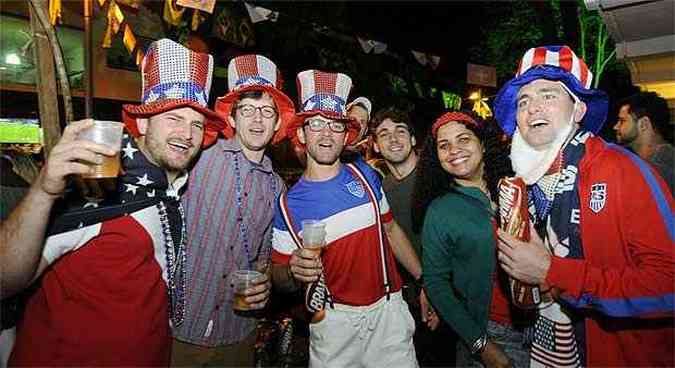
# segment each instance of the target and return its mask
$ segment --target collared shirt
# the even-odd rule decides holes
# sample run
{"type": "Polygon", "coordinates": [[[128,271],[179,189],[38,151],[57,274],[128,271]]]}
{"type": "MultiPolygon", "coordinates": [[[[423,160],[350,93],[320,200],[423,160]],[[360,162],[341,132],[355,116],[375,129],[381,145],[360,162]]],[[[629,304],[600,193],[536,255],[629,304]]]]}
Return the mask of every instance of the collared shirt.
{"type": "Polygon", "coordinates": [[[232,310],[233,290],[232,273],[239,269],[248,269],[255,261],[268,259],[271,247],[271,224],[274,213],[275,200],[284,186],[282,179],[274,172],[269,157],[265,156],[260,164],[250,162],[244,155],[240,145],[235,139],[221,140],[212,147],[204,151],[191,173],[187,191],[182,198],[186,216],[187,230],[186,308],[184,322],[174,330],[174,336],[179,340],[203,346],[219,346],[239,342],[249,335],[255,326],[255,319],[237,316],[232,310]]]}

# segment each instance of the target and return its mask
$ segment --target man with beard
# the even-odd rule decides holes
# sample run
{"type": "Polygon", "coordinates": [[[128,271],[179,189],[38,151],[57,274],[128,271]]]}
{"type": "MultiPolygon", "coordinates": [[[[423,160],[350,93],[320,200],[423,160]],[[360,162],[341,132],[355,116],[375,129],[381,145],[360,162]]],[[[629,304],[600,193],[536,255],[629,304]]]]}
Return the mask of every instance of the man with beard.
{"type": "Polygon", "coordinates": [[[670,114],[666,100],[654,92],[640,92],[619,102],[620,109],[617,122],[614,126],[618,143],[629,147],[643,159],[652,164],[667,183],[672,195],[675,165],[675,151],[672,144],[673,132],[673,126],[670,122],[670,114]]]}
{"type": "Polygon", "coordinates": [[[675,281],[673,199],[665,183],[645,162],[620,147],[608,144],[594,134],[603,126],[607,111],[607,97],[602,91],[591,89],[592,74],[581,60],[566,46],[545,46],[531,49],[524,54],[515,77],[504,85],[495,99],[495,115],[506,133],[513,136],[511,158],[514,170],[526,183],[533,223],[530,241],[521,241],[499,229],[499,261],[506,272],[522,282],[537,285],[543,293],[534,330],[530,353],[531,366],[674,366],[673,292],[675,281]]]}
{"type": "Polygon", "coordinates": [[[19,323],[17,339],[9,364],[36,366],[168,366],[171,351],[170,324],[179,325],[183,318],[185,237],[183,211],[178,200],[178,192],[188,179],[186,169],[201,148],[213,142],[224,123],[207,105],[214,60],[210,55],[195,53],[168,39],[162,39],[151,44],[142,63],[142,105],[123,105],[123,118],[128,134],[122,141],[122,165],[124,172],[117,179],[117,191],[98,203],[72,200],[57,202],[66,191],[68,176],[91,173],[92,168],[85,163],[101,163],[101,155],[112,156],[119,151],[78,138],[78,133],[93,125],[90,119],[69,124],[24,200],[0,226],[3,241],[0,248],[2,298],[26,287],[39,276],[42,282],[28,302],[23,320],[19,323]],[[50,210],[58,213],[50,222],[50,210]]]}
{"type": "Polygon", "coordinates": [[[352,143],[358,132],[359,126],[346,115],[345,104],[352,80],[345,74],[308,70],[297,75],[301,108],[288,132],[297,135],[297,142],[307,149],[307,166],[299,182],[280,198],[273,225],[273,281],[281,289],[294,290],[318,281],[321,274],[321,283],[309,285],[308,304],[317,311],[310,326],[310,367],[417,367],[412,337],[414,322],[401,295],[401,280],[396,268],[395,258],[418,280],[421,275],[420,263],[403,231],[394,221],[376,173],[361,160],[351,164],[342,164],[338,158],[345,145],[352,143]],[[304,249],[301,241],[303,220],[320,220],[325,222],[325,245],[321,256],[309,249],[304,249]],[[328,296],[316,305],[316,295],[328,296]],[[321,290],[324,294],[315,294],[311,290],[321,290]]]}
{"type": "Polygon", "coordinates": [[[284,188],[283,180],[273,171],[271,159],[263,154],[270,143],[276,143],[285,137],[287,123],[295,116],[293,103],[281,90],[281,77],[275,63],[262,55],[242,55],[231,60],[228,67],[228,86],[230,92],[216,101],[215,110],[229,123],[222,139],[203,152],[191,173],[188,189],[181,200],[186,211],[187,227],[186,314],[184,324],[174,327],[173,366],[254,366],[254,359],[256,319],[248,313],[235,312],[232,307],[234,296],[234,272],[240,270],[258,270],[265,274],[246,293],[246,309],[253,311],[264,307],[269,297],[271,285],[267,275],[271,246],[271,226],[276,198],[284,188]]]}
{"type": "MultiPolygon", "coordinates": [[[[408,113],[392,106],[378,111],[373,118],[370,130],[374,140],[373,150],[382,155],[390,173],[383,181],[382,186],[388,200],[394,218],[404,231],[411,242],[418,257],[421,258],[421,242],[418,234],[413,231],[411,206],[414,185],[416,181],[418,156],[415,150],[416,140],[410,118],[408,113]]],[[[431,307],[426,314],[422,316],[418,297],[421,285],[417,285],[413,277],[403,269],[400,270],[404,282],[403,289],[403,295],[416,322],[416,331],[414,337],[417,356],[421,366],[450,366],[454,364],[454,352],[447,349],[448,344],[454,339],[454,335],[445,324],[441,324],[439,319],[431,307]]]]}

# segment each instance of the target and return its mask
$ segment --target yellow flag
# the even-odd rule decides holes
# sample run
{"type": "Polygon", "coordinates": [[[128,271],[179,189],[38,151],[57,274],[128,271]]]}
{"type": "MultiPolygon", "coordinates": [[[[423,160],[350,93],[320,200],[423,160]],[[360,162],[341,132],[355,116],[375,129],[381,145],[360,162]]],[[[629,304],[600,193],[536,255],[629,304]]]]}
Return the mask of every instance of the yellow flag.
{"type": "Polygon", "coordinates": [[[191,27],[192,31],[197,31],[197,28],[198,30],[200,24],[205,20],[205,16],[202,15],[200,11],[195,9],[193,15],[191,22],[191,27]]]}
{"type": "Polygon", "coordinates": [[[124,16],[121,10],[114,0],[109,3],[107,18],[108,21],[107,26],[102,44],[102,48],[110,48],[112,41],[112,37],[119,32],[120,27],[124,20],[124,16]]]}
{"type": "Polygon", "coordinates": [[[141,64],[145,55],[141,47],[140,46],[137,50],[136,55],[136,65],[140,67],[141,64]]]}
{"type": "Polygon", "coordinates": [[[123,42],[129,53],[131,54],[134,50],[136,46],[136,39],[129,25],[127,24],[126,23],[124,31],[123,42]]]}
{"type": "Polygon", "coordinates": [[[166,22],[171,25],[176,26],[180,25],[181,18],[184,12],[185,12],[185,8],[178,10],[178,7],[174,3],[175,0],[165,0],[165,3],[163,17],[166,22]]]}
{"type": "Polygon", "coordinates": [[[49,19],[52,26],[56,25],[56,21],[61,19],[61,13],[62,5],[61,0],[50,0],[49,5],[49,19]]]}

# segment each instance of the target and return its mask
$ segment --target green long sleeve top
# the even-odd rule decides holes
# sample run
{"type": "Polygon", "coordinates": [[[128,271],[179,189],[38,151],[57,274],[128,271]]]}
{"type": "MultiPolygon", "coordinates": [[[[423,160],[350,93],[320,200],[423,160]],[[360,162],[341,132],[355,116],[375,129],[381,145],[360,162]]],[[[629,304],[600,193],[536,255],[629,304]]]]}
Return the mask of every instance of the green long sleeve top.
{"type": "Polygon", "coordinates": [[[422,233],[423,255],[423,273],[428,296],[444,321],[449,324],[469,347],[486,331],[492,297],[493,280],[492,276],[495,268],[495,240],[492,222],[493,212],[488,198],[477,188],[457,186],[450,192],[434,200],[430,205],[426,214],[422,233]]]}

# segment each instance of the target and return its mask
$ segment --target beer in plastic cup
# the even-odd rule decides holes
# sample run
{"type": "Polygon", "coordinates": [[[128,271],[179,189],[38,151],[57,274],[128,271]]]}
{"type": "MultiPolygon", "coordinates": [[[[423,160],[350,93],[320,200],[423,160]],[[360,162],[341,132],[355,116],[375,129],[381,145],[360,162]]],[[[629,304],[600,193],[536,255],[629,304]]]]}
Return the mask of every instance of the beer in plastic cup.
{"type": "Polygon", "coordinates": [[[256,285],[256,281],[262,278],[263,274],[254,270],[239,270],[234,272],[233,277],[234,291],[233,310],[245,311],[248,310],[248,305],[245,300],[244,290],[256,285]]]}
{"type": "Polygon", "coordinates": [[[117,177],[120,170],[120,151],[123,128],[123,124],[119,122],[95,120],[93,126],[79,133],[78,138],[91,141],[95,143],[107,145],[117,152],[112,156],[99,155],[102,159],[101,164],[94,164],[86,163],[94,169],[92,173],[82,175],[82,177],[87,179],[112,178],[117,177]]]}
{"type": "Polygon", "coordinates": [[[302,220],[302,228],[303,248],[312,251],[317,257],[320,256],[322,250],[325,244],[326,230],[325,231],[326,223],[318,220],[302,220]]]}

